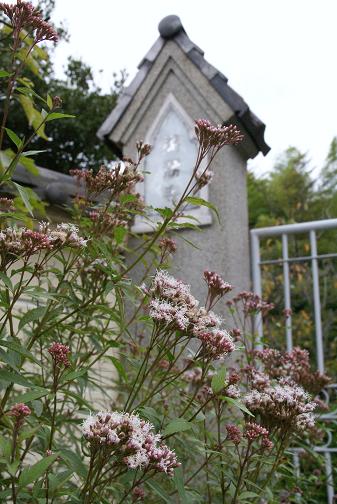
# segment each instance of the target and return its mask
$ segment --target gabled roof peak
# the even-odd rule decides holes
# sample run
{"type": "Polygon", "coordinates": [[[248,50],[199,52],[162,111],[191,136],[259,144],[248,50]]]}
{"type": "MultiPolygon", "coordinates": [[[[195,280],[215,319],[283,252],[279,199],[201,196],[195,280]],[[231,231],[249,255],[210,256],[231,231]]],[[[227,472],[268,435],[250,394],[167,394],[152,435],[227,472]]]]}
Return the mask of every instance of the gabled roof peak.
{"type": "Polygon", "coordinates": [[[119,98],[116,106],[97,132],[98,137],[107,141],[118,156],[122,156],[122,149],[118,146],[109,141],[109,136],[126,111],[137,92],[145,80],[151,69],[166,43],[172,41],[177,44],[191,62],[195,65],[208,81],[212,87],[229,107],[233,110],[233,121],[243,128],[252,141],[256,149],[253,158],[259,151],[266,155],[271,148],[266,144],[264,137],[265,125],[250,109],[248,105],[240,95],[228,85],[228,78],[208,62],[204,57],[204,53],[188,36],[179,17],[175,15],[169,15],[162,19],[158,25],[159,37],[138,65],[139,70],[132,82],[124,91],[119,98]]]}

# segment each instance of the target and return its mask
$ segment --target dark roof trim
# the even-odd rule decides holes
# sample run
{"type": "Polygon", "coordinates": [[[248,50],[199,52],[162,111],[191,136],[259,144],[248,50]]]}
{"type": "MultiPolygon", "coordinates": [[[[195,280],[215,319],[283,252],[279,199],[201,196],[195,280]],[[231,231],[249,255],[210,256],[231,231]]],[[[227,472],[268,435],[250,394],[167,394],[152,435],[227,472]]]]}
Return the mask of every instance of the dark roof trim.
{"type": "MultiPolygon", "coordinates": [[[[173,40],[207,79],[212,86],[234,112],[239,124],[241,124],[245,131],[250,137],[257,150],[261,152],[265,155],[269,152],[270,148],[266,143],[264,139],[265,124],[252,112],[247,104],[239,94],[237,93],[227,84],[228,80],[223,74],[205,60],[203,51],[189,39],[178,16],[171,15],[164,18],[159,24],[159,30],[160,36],[138,66],[139,70],[132,82],[121,95],[116,106],[97,132],[98,137],[107,141],[111,132],[125,113],[134,96],[143,82],[167,40],[173,40]]],[[[121,146],[114,145],[110,140],[108,143],[117,156],[121,154],[122,150],[121,146]]]]}

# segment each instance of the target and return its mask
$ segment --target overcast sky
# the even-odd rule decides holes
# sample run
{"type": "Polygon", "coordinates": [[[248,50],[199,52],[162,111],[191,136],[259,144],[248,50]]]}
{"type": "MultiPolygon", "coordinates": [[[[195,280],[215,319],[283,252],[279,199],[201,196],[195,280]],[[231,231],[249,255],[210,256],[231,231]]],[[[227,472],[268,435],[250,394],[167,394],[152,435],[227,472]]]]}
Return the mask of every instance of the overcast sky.
{"type": "Polygon", "coordinates": [[[266,139],[272,149],[265,159],[260,155],[251,162],[251,167],[259,174],[267,172],[279,154],[291,144],[308,153],[314,167],[322,167],[331,140],[337,133],[337,35],[337,0],[127,0],[56,0],[55,22],[64,21],[71,35],[70,44],[60,43],[55,52],[56,71],[58,76],[62,75],[64,64],[69,54],[81,59],[91,65],[102,88],[108,92],[113,82],[113,73],[125,68],[131,79],[136,72],[138,64],[158,36],[158,23],[165,16],[171,14],[179,15],[189,38],[204,50],[206,59],[228,77],[229,83],[246,101],[254,112],[266,125],[266,139]]]}

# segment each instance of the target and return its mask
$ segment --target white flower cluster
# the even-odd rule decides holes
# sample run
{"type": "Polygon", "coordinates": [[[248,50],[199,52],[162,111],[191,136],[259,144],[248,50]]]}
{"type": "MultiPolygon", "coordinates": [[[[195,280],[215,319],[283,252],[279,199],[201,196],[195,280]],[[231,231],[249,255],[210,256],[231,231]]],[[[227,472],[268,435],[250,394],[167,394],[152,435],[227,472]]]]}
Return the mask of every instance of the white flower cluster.
{"type": "Polygon", "coordinates": [[[222,320],[212,312],[198,306],[199,302],[194,298],[190,291],[190,286],[176,279],[165,271],[159,270],[154,277],[151,285],[148,290],[144,289],[147,294],[151,296],[149,307],[149,314],[152,319],[158,323],[163,324],[173,330],[179,329],[200,340],[203,346],[203,354],[210,359],[222,359],[229,353],[235,350],[235,346],[232,338],[229,333],[221,328],[222,320]]]}
{"type": "Polygon", "coordinates": [[[72,247],[83,247],[87,245],[87,240],[83,239],[79,234],[79,229],[76,225],[69,223],[64,223],[58,224],[54,230],[49,229],[48,223],[42,222],[39,227],[40,233],[46,234],[51,242],[56,245],[64,245],[72,247]]]}
{"type": "Polygon", "coordinates": [[[303,388],[298,386],[280,382],[276,385],[267,387],[262,390],[253,390],[246,395],[244,400],[245,404],[251,412],[259,414],[265,423],[272,426],[283,425],[297,431],[301,431],[309,429],[313,427],[315,423],[312,411],[317,407],[316,403],[310,400],[310,396],[305,392],[303,388]]]}
{"type": "Polygon", "coordinates": [[[0,252],[3,257],[14,256],[28,256],[43,250],[53,250],[60,247],[65,246],[78,248],[86,245],[86,240],[79,236],[77,226],[70,224],[58,224],[55,230],[50,230],[48,223],[41,223],[39,227],[39,231],[35,231],[24,227],[20,228],[12,227],[8,227],[0,232],[0,252]]]}
{"type": "Polygon", "coordinates": [[[97,447],[101,447],[111,451],[111,456],[115,455],[117,460],[131,469],[145,468],[148,467],[157,471],[166,473],[172,476],[174,468],[179,466],[175,453],[164,444],[160,444],[161,436],[153,432],[153,425],[141,419],[138,415],[121,412],[100,412],[94,415],[90,415],[84,422],[82,426],[82,431],[85,439],[97,447]]]}

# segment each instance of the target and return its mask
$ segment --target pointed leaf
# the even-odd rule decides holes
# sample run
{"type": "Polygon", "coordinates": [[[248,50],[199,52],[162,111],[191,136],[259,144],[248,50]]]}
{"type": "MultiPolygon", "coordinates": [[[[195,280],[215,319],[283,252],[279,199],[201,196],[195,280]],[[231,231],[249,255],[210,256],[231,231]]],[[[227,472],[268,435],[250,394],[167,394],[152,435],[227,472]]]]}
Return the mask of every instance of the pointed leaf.
{"type": "Polygon", "coordinates": [[[211,387],[214,393],[216,394],[218,393],[224,388],[225,384],[226,372],[226,368],[222,366],[212,378],[211,383],[211,387]]]}
{"type": "Polygon", "coordinates": [[[75,118],[76,116],[68,114],[58,113],[54,112],[54,113],[49,114],[46,120],[46,122],[49,122],[55,120],[67,118],[75,118]]]}
{"type": "Polygon", "coordinates": [[[45,307],[37,307],[25,313],[23,317],[21,319],[19,325],[19,330],[20,330],[27,324],[31,322],[33,322],[43,317],[44,313],[45,313],[46,309],[45,307]]]}
{"type": "Polygon", "coordinates": [[[202,206],[206,207],[210,209],[215,213],[217,217],[219,222],[220,222],[220,217],[218,211],[214,205],[208,201],[207,201],[202,198],[191,196],[185,199],[185,201],[194,205],[198,206],[202,206]]]}
{"type": "Polygon", "coordinates": [[[28,392],[15,397],[15,399],[14,403],[27,403],[45,396],[49,394],[50,392],[49,390],[40,388],[35,388],[35,389],[28,392]]]}
{"type": "Polygon", "coordinates": [[[193,425],[192,423],[180,418],[177,419],[172,421],[166,426],[166,427],[163,433],[166,436],[179,432],[185,431],[191,429],[193,425]]]}
{"type": "Polygon", "coordinates": [[[22,186],[12,181],[12,183],[16,188],[19,193],[22,200],[25,206],[32,217],[34,216],[33,213],[33,209],[30,203],[29,198],[29,194],[25,187],[22,186]]]}
{"type": "Polygon", "coordinates": [[[22,142],[21,140],[14,131],[8,128],[5,128],[6,132],[8,136],[11,140],[16,146],[19,150],[20,146],[21,148],[22,142]]]}
{"type": "Polygon", "coordinates": [[[27,486],[29,484],[37,481],[46,471],[52,463],[56,460],[59,454],[54,454],[44,458],[32,466],[24,468],[20,476],[18,484],[21,487],[27,486]]]}

